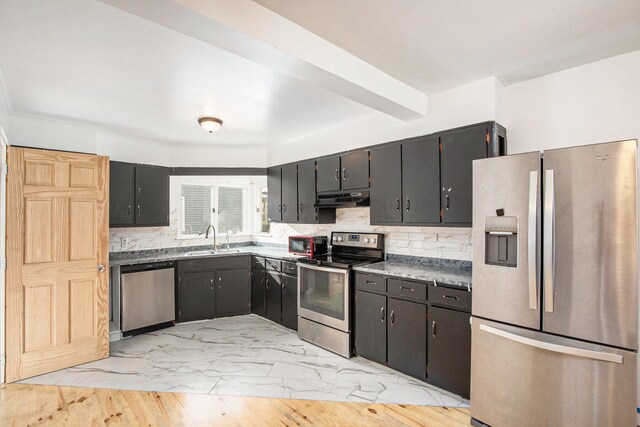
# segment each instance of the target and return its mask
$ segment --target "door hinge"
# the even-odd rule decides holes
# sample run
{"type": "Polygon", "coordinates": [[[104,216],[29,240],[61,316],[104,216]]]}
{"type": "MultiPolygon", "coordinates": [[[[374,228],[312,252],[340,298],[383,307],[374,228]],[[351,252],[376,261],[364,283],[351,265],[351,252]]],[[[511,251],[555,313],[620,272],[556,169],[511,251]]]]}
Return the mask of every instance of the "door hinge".
{"type": "Polygon", "coordinates": [[[444,211],[442,208],[440,211],[440,219],[442,220],[444,215],[444,211]]]}
{"type": "Polygon", "coordinates": [[[7,175],[8,173],[8,165],[5,163],[0,166],[0,173],[3,175],[7,175]]]}
{"type": "Polygon", "coordinates": [[[439,151],[442,152],[443,150],[443,145],[440,141],[439,146],[439,151]]]}
{"type": "Polygon", "coordinates": [[[1,258],[0,261],[0,269],[5,270],[7,269],[7,258],[1,258]]]}
{"type": "Polygon", "coordinates": [[[486,130],[486,144],[489,144],[490,142],[490,134],[489,130],[486,130]]]}
{"type": "Polygon", "coordinates": [[[429,366],[428,363],[425,367],[425,373],[428,378],[429,372],[429,366]]]}

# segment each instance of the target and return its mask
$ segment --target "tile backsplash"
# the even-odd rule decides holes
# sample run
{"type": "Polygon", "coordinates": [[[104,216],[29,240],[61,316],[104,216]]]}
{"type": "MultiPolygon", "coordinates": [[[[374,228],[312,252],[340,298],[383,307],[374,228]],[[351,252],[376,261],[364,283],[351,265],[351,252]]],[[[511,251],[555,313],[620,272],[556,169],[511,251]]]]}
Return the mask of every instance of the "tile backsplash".
{"type": "MultiPolygon", "coordinates": [[[[385,233],[386,252],[396,254],[470,261],[472,256],[471,235],[471,228],[391,226],[369,226],[369,208],[358,208],[338,209],[336,213],[336,223],[323,225],[283,224],[273,223],[269,234],[249,236],[231,236],[231,243],[247,241],[269,244],[286,244],[289,236],[302,234],[307,235],[328,234],[332,231],[345,231],[380,232],[385,233]]],[[[154,249],[187,246],[209,245],[213,241],[202,238],[194,239],[177,239],[178,231],[178,223],[177,210],[173,210],[170,215],[170,227],[136,228],[110,228],[110,252],[133,250],[154,249]],[[126,245],[121,244],[123,237],[128,241],[126,245]]],[[[218,243],[227,242],[223,236],[218,236],[218,243]]]]}

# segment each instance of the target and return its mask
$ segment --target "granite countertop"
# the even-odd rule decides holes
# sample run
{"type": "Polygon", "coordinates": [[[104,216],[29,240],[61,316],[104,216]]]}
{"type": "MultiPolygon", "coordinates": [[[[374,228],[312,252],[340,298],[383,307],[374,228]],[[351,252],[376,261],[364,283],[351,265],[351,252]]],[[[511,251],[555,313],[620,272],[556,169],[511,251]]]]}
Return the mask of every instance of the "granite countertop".
{"type": "Polygon", "coordinates": [[[249,254],[254,255],[294,262],[301,257],[290,254],[286,248],[255,246],[242,246],[238,247],[232,247],[231,250],[221,249],[215,254],[209,255],[187,256],[186,253],[192,251],[199,251],[211,249],[210,247],[172,248],[154,250],[134,251],[116,252],[110,254],[110,266],[120,266],[167,261],[173,261],[181,259],[194,259],[225,256],[240,256],[249,254]]]}
{"type": "Polygon", "coordinates": [[[443,266],[441,265],[426,265],[413,262],[405,262],[394,260],[354,267],[354,270],[369,273],[422,281],[434,283],[434,279],[438,285],[445,285],[465,288],[471,291],[472,283],[472,271],[470,267],[443,266]]]}

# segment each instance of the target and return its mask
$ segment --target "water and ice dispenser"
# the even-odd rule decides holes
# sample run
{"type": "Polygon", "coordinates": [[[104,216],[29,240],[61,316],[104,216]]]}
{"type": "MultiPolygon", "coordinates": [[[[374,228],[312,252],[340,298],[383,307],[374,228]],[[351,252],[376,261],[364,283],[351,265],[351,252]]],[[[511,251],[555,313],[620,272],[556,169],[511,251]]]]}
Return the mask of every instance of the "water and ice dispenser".
{"type": "Polygon", "coordinates": [[[518,258],[517,254],[518,246],[518,218],[514,216],[504,216],[502,211],[498,209],[497,216],[491,216],[485,217],[485,264],[508,267],[517,267],[518,258]]]}

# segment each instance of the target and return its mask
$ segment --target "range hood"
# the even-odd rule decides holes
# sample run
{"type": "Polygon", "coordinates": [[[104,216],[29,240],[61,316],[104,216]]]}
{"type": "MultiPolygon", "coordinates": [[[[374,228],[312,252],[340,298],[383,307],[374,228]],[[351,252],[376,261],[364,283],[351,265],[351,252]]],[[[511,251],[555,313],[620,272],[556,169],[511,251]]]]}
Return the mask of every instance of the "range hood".
{"type": "Polygon", "coordinates": [[[345,208],[369,206],[369,199],[370,195],[369,191],[345,191],[341,192],[335,192],[322,194],[318,194],[317,201],[313,206],[317,208],[345,208]]]}

